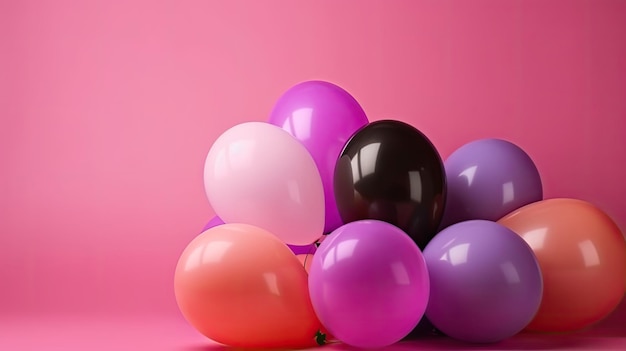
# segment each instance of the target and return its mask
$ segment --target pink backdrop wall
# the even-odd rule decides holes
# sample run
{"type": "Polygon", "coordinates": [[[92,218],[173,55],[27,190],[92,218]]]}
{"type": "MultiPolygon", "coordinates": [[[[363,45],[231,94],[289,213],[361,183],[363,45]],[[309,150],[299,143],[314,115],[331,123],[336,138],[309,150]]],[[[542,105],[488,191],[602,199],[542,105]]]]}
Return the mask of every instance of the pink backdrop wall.
{"type": "Polygon", "coordinates": [[[173,269],[181,251],[212,215],[202,188],[203,159],[219,133],[240,122],[265,119],[278,96],[293,84],[310,79],[326,79],[347,88],[361,103],[371,119],[392,118],[408,121],[430,136],[444,157],[464,143],[480,137],[504,137],[523,147],[535,160],[544,179],[546,195],[576,197],[598,204],[626,229],[626,1],[305,1],[58,1],[0,1],[0,312],[177,313],[172,288],[173,269]]]}

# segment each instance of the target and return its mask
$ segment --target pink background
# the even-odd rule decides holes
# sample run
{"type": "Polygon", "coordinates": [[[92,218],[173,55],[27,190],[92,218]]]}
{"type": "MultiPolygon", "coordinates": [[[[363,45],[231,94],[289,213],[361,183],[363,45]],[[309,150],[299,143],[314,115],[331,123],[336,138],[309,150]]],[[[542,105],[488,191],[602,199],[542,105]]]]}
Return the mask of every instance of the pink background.
{"type": "Polygon", "coordinates": [[[352,92],[372,120],[390,118],[408,121],[428,135],[444,157],[466,142],[483,137],[506,138],[527,150],[541,171],[547,197],[576,197],[600,206],[626,230],[626,22],[626,1],[518,1],[496,0],[448,1],[83,1],[0,1],[0,315],[16,318],[27,316],[153,316],[180,319],[173,295],[173,271],[180,252],[213,215],[202,186],[203,161],[213,141],[228,128],[244,121],[265,120],[278,96],[295,83],[311,79],[329,80],[352,92]]]}

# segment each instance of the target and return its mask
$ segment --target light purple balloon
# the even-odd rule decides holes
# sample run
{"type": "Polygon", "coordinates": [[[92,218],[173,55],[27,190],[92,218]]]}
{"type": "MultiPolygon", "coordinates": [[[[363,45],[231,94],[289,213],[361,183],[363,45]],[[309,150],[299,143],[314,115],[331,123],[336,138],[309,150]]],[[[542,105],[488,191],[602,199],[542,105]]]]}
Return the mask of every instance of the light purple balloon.
{"type": "Polygon", "coordinates": [[[423,316],[428,301],[429,291],[429,280],[425,260],[417,245],[400,229],[388,223],[375,220],[363,220],[345,224],[333,232],[322,242],[313,258],[309,272],[309,291],[312,304],[319,319],[332,335],[348,345],[365,348],[373,348],[387,346],[399,341],[411,332],[423,316]]]}
{"type": "Polygon", "coordinates": [[[496,221],[513,211],[528,204],[542,200],[543,195],[541,178],[536,166],[528,154],[515,144],[501,139],[482,139],[465,144],[450,155],[444,163],[447,181],[447,200],[440,229],[462,221],[477,219],[496,221]]]}
{"type": "Polygon", "coordinates": [[[519,333],[531,322],[538,310],[542,299],[543,283],[539,264],[530,246],[516,233],[497,223],[484,220],[473,220],[452,225],[436,235],[425,248],[424,254],[429,270],[431,286],[429,303],[425,314],[434,326],[450,337],[467,342],[487,343],[500,341],[519,333]]]}
{"type": "Polygon", "coordinates": [[[328,233],[343,224],[336,205],[333,186],[334,169],[338,158],[343,148],[352,135],[359,129],[368,123],[368,119],[364,111],[357,101],[347,91],[336,85],[325,81],[306,81],[293,86],[279,98],[270,115],[268,122],[285,130],[301,142],[313,157],[321,176],[324,189],[325,203],[325,224],[324,233],[328,233]]]}
{"type": "MultiPolygon", "coordinates": [[[[292,245],[287,245],[292,251],[295,255],[304,254],[315,254],[317,247],[314,243],[309,245],[300,246],[292,245]]],[[[223,220],[217,216],[215,216],[203,227],[202,232],[203,232],[213,227],[224,224],[223,220]]]]}

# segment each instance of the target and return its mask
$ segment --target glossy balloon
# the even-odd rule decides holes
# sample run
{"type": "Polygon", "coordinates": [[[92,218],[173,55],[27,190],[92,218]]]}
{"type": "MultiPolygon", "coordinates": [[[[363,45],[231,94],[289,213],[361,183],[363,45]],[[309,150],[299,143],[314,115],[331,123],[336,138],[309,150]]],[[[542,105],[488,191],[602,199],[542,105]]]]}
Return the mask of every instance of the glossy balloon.
{"type": "Polygon", "coordinates": [[[368,123],[367,116],[357,101],[346,91],[337,85],[323,81],[306,81],[292,87],[281,96],[275,105],[270,115],[269,122],[284,129],[300,141],[311,154],[315,161],[321,176],[324,187],[325,207],[325,225],[324,232],[328,233],[343,224],[337,209],[333,189],[333,178],[335,165],[338,157],[345,144],[356,131],[368,123]]]}
{"type": "Polygon", "coordinates": [[[392,344],[402,339],[416,326],[423,315],[428,300],[429,290],[428,273],[424,259],[417,245],[400,229],[390,224],[379,221],[366,220],[349,223],[337,229],[324,240],[313,258],[309,276],[309,287],[311,299],[317,315],[324,326],[338,339],[349,345],[368,348],[381,347],[392,344]]]}
{"type": "Polygon", "coordinates": [[[424,338],[439,337],[445,336],[441,331],[436,328],[425,315],[424,316],[417,325],[403,340],[415,340],[424,338]]]}
{"type": "Polygon", "coordinates": [[[556,332],[575,331],[589,326],[601,320],[615,309],[624,295],[624,286],[626,278],[626,244],[619,229],[609,216],[588,202],[572,199],[549,199],[526,206],[508,215],[498,222],[518,233],[533,249],[542,270],[544,279],[544,291],[543,300],[537,315],[527,329],[535,331],[556,332]]]}
{"type": "Polygon", "coordinates": [[[539,307],[542,295],[542,277],[538,263],[529,245],[511,230],[494,222],[481,220],[475,220],[459,223],[449,227],[437,234],[424,250],[424,254],[429,270],[431,282],[430,300],[425,314],[434,325],[447,335],[462,341],[486,343],[499,341],[512,336],[523,330],[533,318],[539,307]]]}
{"type": "Polygon", "coordinates": [[[307,273],[298,259],[276,236],[260,228],[244,224],[224,224],[207,230],[194,239],[183,252],[178,262],[175,273],[175,295],[180,310],[189,323],[201,333],[216,342],[235,347],[258,348],[294,348],[314,346],[314,336],[321,326],[311,305],[307,286],[307,273]]]}
{"type": "Polygon", "coordinates": [[[443,164],[438,152],[426,136],[413,127],[403,122],[391,120],[384,120],[371,123],[360,130],[352,137],[343,150],[335,171],[334,187],[338,208],[344,223],[365,219],[381,220],[397,226],[404,230],[422,249],[435,234],[440,223],[445,200],[446,188],[443,164]]]}
{"type": "Polygon", "coordinates": [[[215,141],[206,158],[204,173],[204,183],[207,196],[212,207],[220,218],[227,223],[245,223],[264,228],[278,237],[285,243],[293,245],[310,245],[322,235],[324,226],[324,198],[322,182],[314,160],[304,146],[285,131],[271,124],[260,122],[247,122],[233,127],[225,132],[215,141]]]}
{"type": "Polygon", "coordinates": [[[531,203],[542,200],[543,193],[540,175],[530,156],[518,146],[508,141],[497,139],[481,139],[464,145],[452,153],[444,162],[447,179],[447,200],[442,222],[442,228],[465,220],[480,219],[496,221],[514,210],[531,203]]]}
{"type": "Polygon", "coordinates": [[[202,232],[203,232],[207,230],[216,226],[224,224],[224,222],[217,216],[215,216],[203,227],[202,232]]]}
{"type": "Polygon", "coordinates": [[[314,255],[312,254],[297,254],[296,256],[302,265],[305,269],[307,273],[309,273],[313,258],[314,255]]]}

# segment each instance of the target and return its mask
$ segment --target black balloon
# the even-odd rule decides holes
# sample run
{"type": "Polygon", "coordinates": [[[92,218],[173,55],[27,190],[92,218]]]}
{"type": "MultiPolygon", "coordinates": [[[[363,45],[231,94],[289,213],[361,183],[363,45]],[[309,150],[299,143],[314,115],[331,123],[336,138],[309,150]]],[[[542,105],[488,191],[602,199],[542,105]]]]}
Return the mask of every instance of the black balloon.
{"type": "Polygon", "coordinates": [[[446,181],[442,159],[430,140],[417,129],[403,122],[392,120],[384,120],[371,123],[357,131],[346,144],[338,160],[335,170],[334,189],[338,210],[344,223],[365,219],[378,219],[394,225],[404,230],[422,250],[436,233],[442,217],[446,194],[446,181]]]}
{"type": "Polygon", "coordinates": [[[415,328],[407,335],[402,340],[410,340],[430,338],[441,337],[446,335],[439,330],[429,321],[425,315],[423,317],[415,328]]]}

